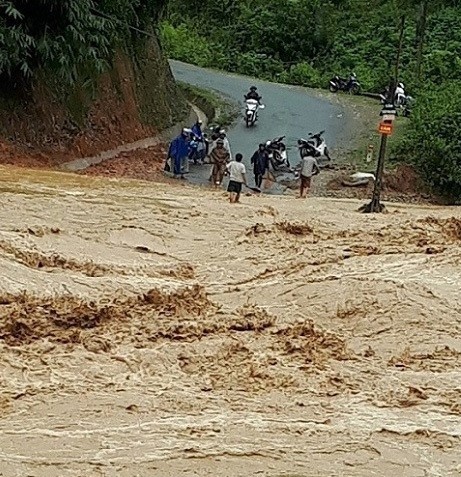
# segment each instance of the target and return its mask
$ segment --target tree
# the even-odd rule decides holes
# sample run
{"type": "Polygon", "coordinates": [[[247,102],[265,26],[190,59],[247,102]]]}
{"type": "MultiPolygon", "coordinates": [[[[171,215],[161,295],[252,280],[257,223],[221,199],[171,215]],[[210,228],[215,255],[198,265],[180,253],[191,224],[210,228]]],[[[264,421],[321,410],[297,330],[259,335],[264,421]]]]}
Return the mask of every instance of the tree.
{"type": "Polygon", "coordinates": [[[114,51],[114,46],[127,34],[129,22],[142,28],[153,23],[166,2],[163,0],[103,0],[99,2],[92,0],[0,0],[0,76],[12,79],[14,83],[22,84],[33,77],[35,71],[44,68],[52,70],[68,83],[74,82],[79,74],[79,70],[83,68],[89,72],[99,73],[108,68],[114,51]]]}

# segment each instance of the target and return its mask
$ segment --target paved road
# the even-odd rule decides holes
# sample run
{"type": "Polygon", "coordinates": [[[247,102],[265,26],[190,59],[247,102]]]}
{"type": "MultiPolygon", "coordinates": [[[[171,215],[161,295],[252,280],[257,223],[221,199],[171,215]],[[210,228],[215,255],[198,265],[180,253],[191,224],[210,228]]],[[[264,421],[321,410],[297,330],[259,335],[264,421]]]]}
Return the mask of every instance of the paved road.
{"type": "MultiPolygon", "coordinates": [[[[242,104],[242,117],[227,131],[233,154],[241,152],[247,160],[260,142],[264,142],[277,136],[286,135],[287,146],[291,146],[290,157],[294,164],[297,160],[296,140],[300,137],[304,137],[310,132],[326,131],[325,137],[329,146],[334,147],[336,143],[335,139],[339,136],[345,126],[341,105],[333,104],[304,88],[276,84],[237,75],[223,73],[194,66],[171,60],[170,64],[175,78],[181,81],[204,88],[215,90],[242,104]],[[243,120],[243,96],[248,90],[251,85],[257,86],[263,99],[266,109],[260,111],[258,124],[253,128],[247,129],[243,120]]],[[[197,181],[197,172],[194,168],[190,177],[193,182],[197,181]]]]}

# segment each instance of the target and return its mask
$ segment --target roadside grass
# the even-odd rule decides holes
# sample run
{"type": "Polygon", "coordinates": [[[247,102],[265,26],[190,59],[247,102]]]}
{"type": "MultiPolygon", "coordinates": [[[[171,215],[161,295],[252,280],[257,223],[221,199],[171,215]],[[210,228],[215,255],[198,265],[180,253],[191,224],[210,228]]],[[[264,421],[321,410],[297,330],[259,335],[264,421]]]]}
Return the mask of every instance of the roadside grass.
{"type": "MultiPolygon", "coordinates": [[[[355,149],[349,152],[348,160],[358,168],[371,168],[375,170],[381,142],[381,135],[378,131],[379,118],[375,122],[371,121],[368,130],[364,130],[363,138],[359,142],[359,146],[355,149]],[[373,157],[370,163],[366,162],[368,145],[373,145],[373,157]]],[[[394,170],[401,162],[397,159],[396,152],[398,147],[405,137],[409,122],[408,118],[399,116],[395,119],[393,133],[388,138],[385,159],[385,170],[390,171],[394,170]]]]}
{"type": "Polygon", "coordinates": [[[212,90],[205,89],[183,82],[177,82],[180,89],[188,101],[194,104],[204,112],[208,118],[210,124],[213,123],[228,127],[235,121],[239,113],[239,106],[219,93],[212,90]]]}
{"type": "MultiPolygon", "coordinates": [[[[355,130],[351,132],[349,146],[342,149],[339,154],[339,162],[349,164],[353,167],[362,172],[375,172],[381,141],[381,136],[378,131],[378,127],[380,120],[381,105],[377,100],[362,96],[341,95],[337,95],[337,99],[348,111],[355,130]],[[373,146],[373,154],[371,162],[367,162],[367,152],[369,146],[373,146]]],[[[385,166],[386,170],[392,170],[400,163],[395,157],[395,152],[399,144],[404,140],[410,119],[398,115],[394,123],[394,130],[392,135],[388,139],[386,154],[386,161],[385,166]],[[394,160],[389,160],[391,156],[394,160]]]]}

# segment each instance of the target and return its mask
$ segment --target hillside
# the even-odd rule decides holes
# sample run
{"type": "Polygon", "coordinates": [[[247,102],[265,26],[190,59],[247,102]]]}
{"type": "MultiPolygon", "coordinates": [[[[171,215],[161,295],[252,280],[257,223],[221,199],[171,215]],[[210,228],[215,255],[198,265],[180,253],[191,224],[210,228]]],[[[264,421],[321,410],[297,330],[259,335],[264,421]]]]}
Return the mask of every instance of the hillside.
{"type": "MultiPolygon", "coordinates": [[[[151,135],[173,124],[183,117],[187,109],[184,100],[177,89],[155,33],[158,18],[166,2],[150,0],[129,4],[122,0],[106,0],[97,7],[92,0],[61,2],[46,0],[32,9],[28,1],[16,0],[9,5],[0,5],[0,32],[4,41],[0,46],[0,139],[3,149],[19,148],[21,154],[32,154],[31,165],[52,165],[75,157],[92,155],[115,146],[151,135]]],[[[12,153],[0,155],[0,161],[14,163],[16,156],[12,153]]]]}

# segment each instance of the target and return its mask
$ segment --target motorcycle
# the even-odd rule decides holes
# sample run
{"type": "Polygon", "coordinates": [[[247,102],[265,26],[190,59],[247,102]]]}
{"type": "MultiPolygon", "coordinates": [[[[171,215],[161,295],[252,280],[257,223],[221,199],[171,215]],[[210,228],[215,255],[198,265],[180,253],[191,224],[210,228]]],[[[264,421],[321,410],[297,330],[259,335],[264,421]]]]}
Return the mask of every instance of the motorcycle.
{"type": "Polygon", "coordinates": [[[285,136],[281,136],[266,142],[266,149],[268,153],[270,163],[274,171],[278,171],[282,168],[289,168],[291,172],[291,166],[288,157],[287,148],[284,142],[285,136]]]}
{"type": "Polygon", "coordinates": [[[191,133],[191,137],[189,143],[189,161],[192,161],[195,165],[199,164],[203,164],[204,160],[208,153],[209,145],[209,141],[206,134],[203,134],[201,139],[191,133]]]}
{"type": "Polygon", "coordinates": [[[412,109],[414,101],[414,98],[409,95],[407,97],[406,95],[405,101],[402,108],[403,108],[402,115],[405,117],[409,117],[411,114],[412,109]]]}
{"type": "Polygon", "coordinates": [[[331,160],[329,150],[323,135],[326,131],[322,131],[316,134],[310,133],[307,140],[302,138],[298,140],[298,146],[301,160],[305,157],[311,155],[315,157],[320,157],[325,156],[330,162],[331,160]]]}
{"type": "MultiPolygon", "coordinates": [[[[401,108],[403,117],[409,117],[411,113],[412,105],[414,102],[414,97],[405,94],[404,90],[399,90],[401,91],[396,90],[396,93],[394,97],[394,104],[396,108],[401,108]]],[[[384,105],[388,104],[388,88],[382,93],[380,95],[380,104],[384,105]]]]}
{"type": "Polygon", "coordinates": [[[329,84],[329,88],[330,92],[335,93],[339,91],[342,91],[347,93],[356,95],[360,93],[361,86],[357,79],[355,75],[351,75],[349,79],[347,80],[336,75],[330,80],[329,84]]]}
{"type": "Polygon", "coordinates": [[[246,105],[245,116],[246,127],[251,127],[255,124],[258,119],[258,113],[259,109],[264,109],[265,107],[266,106],[259,104],[258,100],[251,99],[247,99],[245,102],[246,105]]]}

